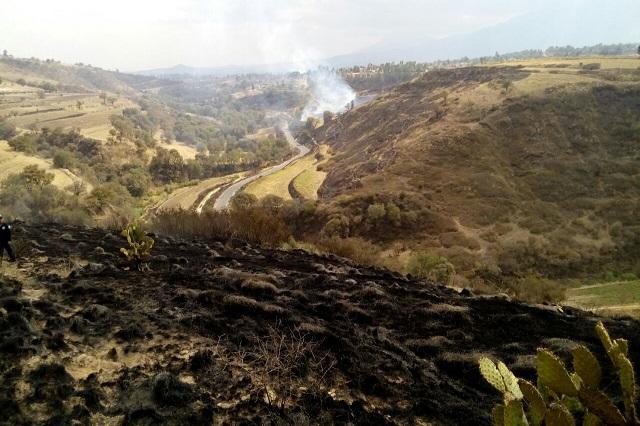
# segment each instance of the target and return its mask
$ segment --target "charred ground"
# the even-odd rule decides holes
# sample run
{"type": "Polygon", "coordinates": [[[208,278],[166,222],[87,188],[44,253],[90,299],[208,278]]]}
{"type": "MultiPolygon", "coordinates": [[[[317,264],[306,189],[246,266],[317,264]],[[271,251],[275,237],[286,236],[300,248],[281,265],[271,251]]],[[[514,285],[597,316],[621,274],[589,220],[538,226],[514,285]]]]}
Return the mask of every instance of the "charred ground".
{"type": "MultiPolygon", "coordinates": [[[[18,268],[6,265],[0,287],[0,423],[9,424],[183,424],[489,424],[488,412],[498,397],[479,377],[476,361],[481,354],[502,358],[519,376],[532,377],[535,348],[544,344],[565,357],[574,343],[583,342],[603,356],[592,333],[596,317],[576,309],[517,304],[504,297],[478,297],[377,269],[360,267],[341,258],[312,256],[304,252],[257,249],[241,241],[194,240],[184,241],[158,236],[150,273],[129,270],[117,251],[124,243],[118,235],[100,230],[60,226],[19,224],[15,231],[24,255],[18,268]]],[[[631,357],[639,365],[640,327],[632,320],[605,321],[613,334],[630,340],[631,357]]]]}

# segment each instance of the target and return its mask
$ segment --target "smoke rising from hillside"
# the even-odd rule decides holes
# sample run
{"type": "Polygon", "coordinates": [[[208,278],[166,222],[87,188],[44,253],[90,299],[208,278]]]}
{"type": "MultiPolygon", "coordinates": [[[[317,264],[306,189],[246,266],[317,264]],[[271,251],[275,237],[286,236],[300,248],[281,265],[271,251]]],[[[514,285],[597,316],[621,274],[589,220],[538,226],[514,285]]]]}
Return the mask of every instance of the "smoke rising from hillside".
{"type": "Polygon", "coordinates": [[[335,72],[324,67],[321,67],[308,73],[308,82],[311,93],[311,98],[305,107],[301,116],[301,120],[305,121],[308,117],[321,116],[324,111],[330,111],[334,113],[343,112],[356,97],[355,91],[344,81],[340,75],[335,72]]]}

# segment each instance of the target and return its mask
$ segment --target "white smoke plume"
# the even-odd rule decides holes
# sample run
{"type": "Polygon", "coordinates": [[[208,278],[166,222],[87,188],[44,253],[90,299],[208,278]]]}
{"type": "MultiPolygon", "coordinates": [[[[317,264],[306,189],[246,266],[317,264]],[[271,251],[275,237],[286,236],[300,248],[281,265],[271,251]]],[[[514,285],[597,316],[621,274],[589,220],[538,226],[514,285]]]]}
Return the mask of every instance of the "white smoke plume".
{"type": "Polygon", "coordinates": [[[308,83],[311,93],[311,97],[304,109],[301,116],[301,120],[305,120],[309,117],[317,117],[322,115],[326,110],[335,113],[343,112],[356,98],[356,93],[342,78],[339,74],[325,67],[318,67],[316,70],[308,72],[308,83]]]}

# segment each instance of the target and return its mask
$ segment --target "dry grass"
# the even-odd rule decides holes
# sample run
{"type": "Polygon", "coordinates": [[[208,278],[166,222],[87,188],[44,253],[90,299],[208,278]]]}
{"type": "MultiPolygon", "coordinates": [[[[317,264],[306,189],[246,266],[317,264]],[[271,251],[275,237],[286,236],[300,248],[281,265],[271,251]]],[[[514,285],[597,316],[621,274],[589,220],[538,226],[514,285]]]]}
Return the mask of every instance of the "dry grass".
{"type": "Polygon", "coordinates": [[[2,88],[8,87],[5,91],[20,91],[10,96],[0,94],[5,103],[0,103],[0,116],[7,117],[16,126],[23,129],[49,127],[49,128],[78,129],[85,136],[105,141],[109,136],[109,132],[111,128],[110,117],[121,113],[123,109],[136,106],[133,102],[123,97],[119,97],[114,105],[104,105],[97,95],[93,93],[52,93],[39,97],[36,89],[3,83],[2,88]],[[82,107],[78,110],[77,101],[82,102],[82,107]]]}
{"type": "Polygon", "coordinates": [[[225,239],[236,237],[255,244],[277,247],[289,239],[290,231],[282,219],[258,208],[250,208],[237,212],[224,211],[222,212],[209,210],[199,214],[194,211],[161,211],[152,219],[151,228],[158,233],[183,237],[204,236],[225,239]]]}
{"type": "Polygon", "coordinates": [[[565,58],[563,57],[549,57],[503,63],[497,65],[509,65],[522,66],[535,69],[557,64],[561,66],[555,68],[561,68],[567,66],[578,68],[580,64],[600,63],[602,69],[638,69],[639,63],[638,58],[633,56],[618,57],[610,56],[594,56],[592,57],[565,58]]]}
{"type": "MultiPolygon", "coordinates": [[[[267,195],[275,195],[286,200],[292,199],[292,195],[289,190],[289,185],[292,183],[296,191],[305,199],[317,199],[317,191],[324,181],[326,173],[318,170],[318,166],[327,160],[317,161],[314,151],[306,156],[294,162],[282,170],[273,174],[260,179],[248,185],[244,192],[252,194],[259,198],[262,198],[267,195]]],[[[326,146],[321,146],[319,152],[326,158],[328,155],[326,146]]]]}
{"type": "Polygon", "coordinates": [[[251,139],[257,141],[261,141],[266,139],[270,136],[276,137],[276,132],[275,128],[271,127],[268,128],[263,128],[252,134],[245,136],[249,139],[251,139]]]}
{"type": "Polygon", "coordinates": [[[79,178],[67,170],[58,169],[54,169],[51,161],[28,155],[18,152],[12,150],[6,141],[0,141],[0,181],[4,180],[9,175],[19,173],[28,165],[36,165],[54,174],[54,179],[53,184],[58,188],[63,189],[69,186],[79,178]]]}
{"type": "Polygon", "coordinates": [[[274,195],[282,198],[286,200],[291,200],[292,198],[289,192],[289,183],[297,176],[304,171],[314,166],[315,159],[312,155],[308,155],[294,162],[282,170],[255,181],[247,186],[247,188],[243,191],[261,198],[267,195],[274,195]]]}
{"type": "Polygon", "coordinates": [[[177,141],[173,141],[170,143],[161,142],[157,144],[160,147],[168,150],[175,149],[185,160],[190,159],[194,159],[198,153],[197,149],[193,147],[177,141]]]}

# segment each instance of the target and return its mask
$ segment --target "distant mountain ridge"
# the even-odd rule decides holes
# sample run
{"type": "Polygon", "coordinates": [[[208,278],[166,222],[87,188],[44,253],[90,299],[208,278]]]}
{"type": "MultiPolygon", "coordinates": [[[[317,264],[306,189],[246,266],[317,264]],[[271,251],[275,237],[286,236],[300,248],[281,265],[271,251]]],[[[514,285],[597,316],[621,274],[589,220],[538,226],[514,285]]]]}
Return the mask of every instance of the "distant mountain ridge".
{"type": "MultiPolygon", "coordinates": [[[[553,46],[584,46],[600,44],[631,43],[640,42],[640,2],[632,0],[618,0],[616,8],[608,7],[580,7],[562,4],[555,7],[518,16],[499,24],[466,34],[461,34],[439,39],[429,37],[391,40],[352,53],[330,57],[317,62],[320,64],[339,67],[406,61],[427,62],[465,57],[475,57],[490,56],[499,53],[515,52],[530,49],[543,49],[553,46]]],[[[293,71],[297,68],[292,62],[279,64],[263,65],[206,67],[201,68],[179,65],[173,67],[139,71],[135,74],[154,76],[187,75],[197,76],[241,74],[272,72],[277,73],[293,71]]],[[[596,0],[592,6],[605,3],[596,0]]]]}
{"type": "Polygon", "coordinates": [[[325,60],[331,65],[337,67],[389,62],[410,61],[426,62],[464,57],[476,57],[489,56],[498,52],[502,53],[533,49],[544,49],[550,46],[567,45],[582,46],[603,43],[627,43],[640,41],[640,28],[637,24],[640,20],[640,3],[629,0],[621,0],[617,10],[609,9],[603,12],[597,8],[587,8],[573,9],[566,5],[562,5],[552,10],[531,13],[515,17],[503,23],[467,34],[456,35],[440,39],[426,38],[419,40],[404,40],[375,46],[355,53],[336,56],[325,60]]]}

